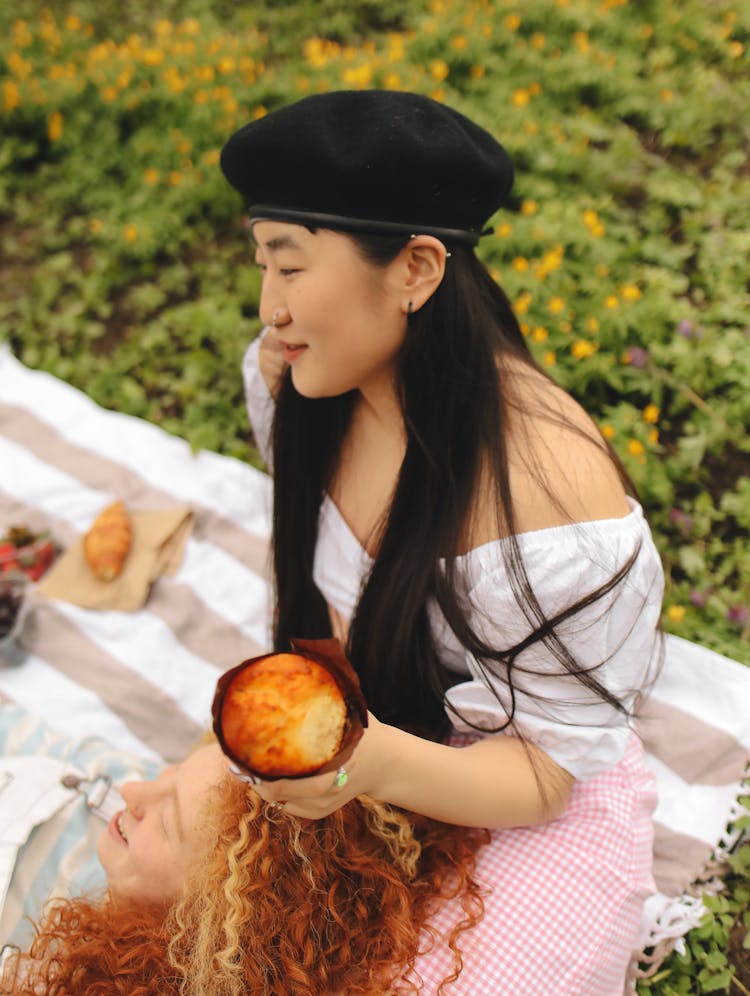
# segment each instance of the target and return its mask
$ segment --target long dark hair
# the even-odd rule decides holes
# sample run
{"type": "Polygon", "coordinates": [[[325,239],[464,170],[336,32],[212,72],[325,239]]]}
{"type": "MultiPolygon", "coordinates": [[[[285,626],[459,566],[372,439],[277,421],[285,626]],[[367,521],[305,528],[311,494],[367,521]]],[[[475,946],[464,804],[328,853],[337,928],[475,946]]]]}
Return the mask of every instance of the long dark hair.
{"type": "MultiPolygon", "coordinates": [[[[598,679],[593,668],[583,668],[558,635],[558,625],[612,591],[627,574],[639,550],[604,585],[547,619],[530,585],[515,532],[514,510],[509,481],[507,428],[512,400],[504,375],[504,361],[513,358],[545,375],[534,363],[508,299],[470,248],[453,246],[441,285],[411,320],[398,362],[397,387],[407,438],[406,451],[390,506],[380,529],[378,549],[351,622],[347,651],[359,674],[370,709],[381,721],[439,740],[449,730],[444,693],[458,678],[441,664],[432,635],[428,607],[434,599],[457,638],[488,676],[501,677],[510,690],[511,707],[497,733],[512,723],[514,708],[513,666],[519,653],[540,640],[565,670],[614,708],[626,713],[625,707],[598,679]],[[514,595],[529,624],[529,636],[515,646],[491,647],[471,628],[456,585],[455,563],[472,509],[483,461],[489,461],[494,479],[503,556],[514,595]]],[[[278,395],[273,437],[275,487],[273,545],[277,601],[275,627],[276,650],[288,649],[290,638],[331,636],[331,627],[325,602],[312,580],[320,503],[332,482],[357,392],[333,398],[310,400],[296,393],[287,371],[278,395]]],[[[350,236],[364,259],[382,267],[406,245],[406,237],[350,236]]],[[[630,494],[635,491],[606,441],[572,427],[579,435],[610,453],[630,494]]]]}

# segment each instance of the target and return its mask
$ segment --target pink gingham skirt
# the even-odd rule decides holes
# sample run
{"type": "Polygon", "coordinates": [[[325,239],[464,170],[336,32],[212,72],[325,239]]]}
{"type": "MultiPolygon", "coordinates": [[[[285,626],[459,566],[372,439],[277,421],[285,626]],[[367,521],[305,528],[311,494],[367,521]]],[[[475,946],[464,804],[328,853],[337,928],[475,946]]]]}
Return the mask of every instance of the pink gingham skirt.
{"type": "MultiPolygon", "coordinates": [[[[568,809],[562,818],[542,826],[498,830],[478,857],[477,878],[486,889],[484,918],[474,929],[459,936],[464,967],[457,981],[444,989],[446,996],[623,996],[628,965],[633,956],[644,900],[655,889],[652,877],[652,813],[656,799],[653,776],[645,769],[640,741],[632,735],[626,754],[616,767],[584,783],[575,783],[568,809]]],[[[416,968],[424,984],[423,995],[432,996],[452,969],[452,956],[441,942],[417,960],[416,968]]],[[[431,923],[439,932],[447,932],[461,916],[453,901],[441,909],[431,923]]]]}

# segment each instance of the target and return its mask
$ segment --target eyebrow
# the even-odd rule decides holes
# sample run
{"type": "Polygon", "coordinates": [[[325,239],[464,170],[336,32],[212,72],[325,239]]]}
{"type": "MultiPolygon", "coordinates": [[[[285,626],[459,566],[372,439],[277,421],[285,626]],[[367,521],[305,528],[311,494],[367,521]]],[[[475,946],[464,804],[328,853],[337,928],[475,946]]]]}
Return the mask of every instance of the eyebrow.
{"type": "Polygon", "coordinates": [[[301,248],[291,235],[287,234],[282,234],[272,238],[263,244],[263,248],[272,251],[276,251],[286,249],[292,249],[297,250],[301,248]]]}

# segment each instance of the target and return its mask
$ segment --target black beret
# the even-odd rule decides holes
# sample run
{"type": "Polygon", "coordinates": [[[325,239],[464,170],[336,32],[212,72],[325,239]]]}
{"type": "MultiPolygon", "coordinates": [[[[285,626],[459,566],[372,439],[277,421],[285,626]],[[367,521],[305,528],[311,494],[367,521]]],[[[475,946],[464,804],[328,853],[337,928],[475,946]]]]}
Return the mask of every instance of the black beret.
{"type": "Polygon", "coordinates": [[[458,112],[421,94],[386,90],[363,90],[320,93],[279,109],[242,127],[228,141],[221,152],[221,167],[228,181],[245,196],[252,219],[272,219],[355,232],[391,232],[430,233],[449,241],[476,244],[486,222],[507,196],[513,183],[513,167],[507,152],[489,133],[458,112]]]}

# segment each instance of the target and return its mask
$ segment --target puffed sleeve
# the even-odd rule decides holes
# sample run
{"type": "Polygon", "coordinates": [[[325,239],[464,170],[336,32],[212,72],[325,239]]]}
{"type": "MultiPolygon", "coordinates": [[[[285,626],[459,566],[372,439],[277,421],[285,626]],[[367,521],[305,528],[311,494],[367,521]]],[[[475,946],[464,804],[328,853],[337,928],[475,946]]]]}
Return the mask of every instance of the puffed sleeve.
{"type": "MultiPolygon", "coordinates": [[[[529,582],[548,620],[609,581],[636,554],[628,573],[610,592],[557,626],[557,634],[580,668],[585,668],[630,710],[653,680],[658,666],[660,642],[658,628],[663,590],[663,576],[659,557],[639,505],[625,518],[550,529],[519,537],[529,582]]],[[[545,752],[578,780],[586,780],[613,766],[623,757],[630,734],[629,718],[566,671],[548,642],[537,640],[518,652],[513,669],[516,731],[545,752]]],[[[475,630],[488,645],[503,649],[520,645],[537,626],[519,608],[497,545],[478,550],[470,566],[470,619],[475,630]]],[[[502,726],[513,706],[509,685],[502,672],[465,655],[461,670],[470,677],[447,692],[448,713],[457,731],[472,732],[472,724],[488,731],[502,726]]]]}
{"type": "Polygon", "coordinates": [[[261,342],[268,329],[264,328],[247,349],[243,358],[242,367],[246,406],[258,449],[269,471],[272,472],[272,429],[275,407],[275,403],[261,372],[259,362],[259,351],[261,342]]]}

